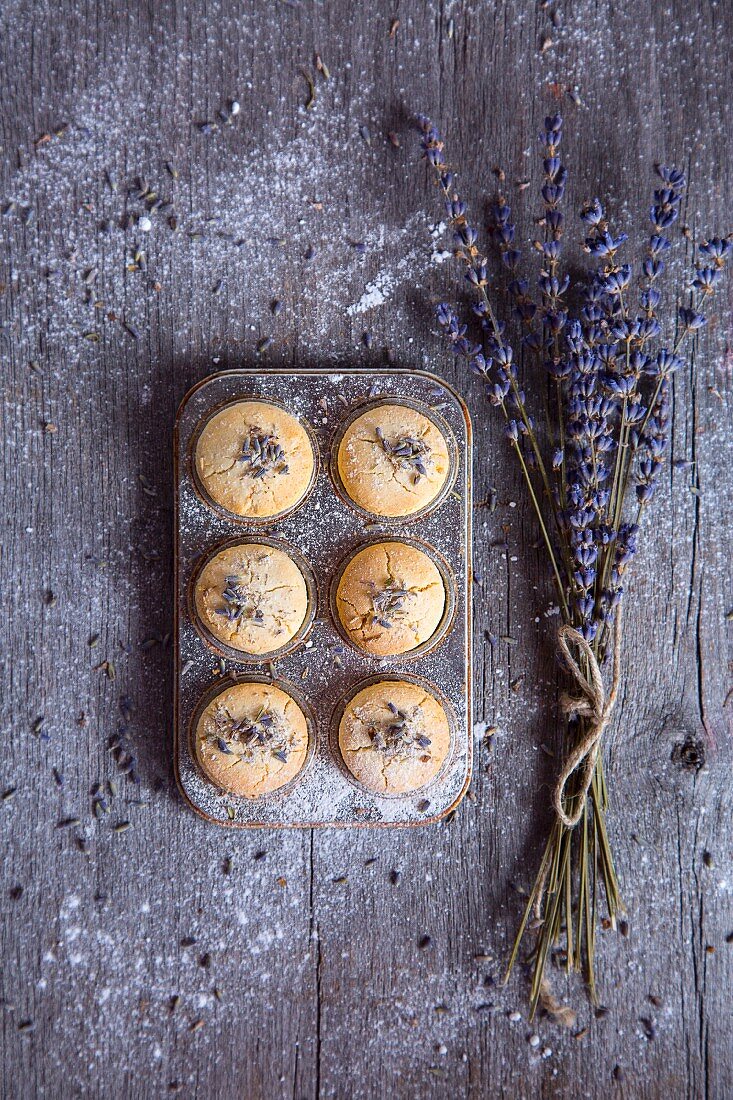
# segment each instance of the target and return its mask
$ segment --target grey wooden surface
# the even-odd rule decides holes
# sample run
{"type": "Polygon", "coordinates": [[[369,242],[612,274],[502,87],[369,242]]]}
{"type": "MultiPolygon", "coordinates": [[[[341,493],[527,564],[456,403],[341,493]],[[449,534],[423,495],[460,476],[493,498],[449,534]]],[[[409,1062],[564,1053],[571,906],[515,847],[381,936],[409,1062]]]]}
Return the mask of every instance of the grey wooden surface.
{"type": "MultiPolygon", "coordinates": [[[[455,368],[433,329],[432,304],[459,284],[434,225],[441,212],[405,120],[426,109],[444,126],[468,196],[481,216],[501,165],[525,235],[535,210],[534,192],[515,185],[537,174],[535,135],[548,108],[566,114],[571,207],[601,191],[619,228],[642,231],[656,157],[686,165],[692,187],[684,219],[694,236],[731,228],[730,5],[699,0],[661,2],[418,0],[385,3],[188,0],[119,4],[89,0],[4,0],[0,76],[3,208],[0,260],[0,343],[3,367],[2,784],[3,867],[2,1090],[3,1097],[478,1097],[728,1097],[733,1095],[731,992],[733,965],[730,654],[730,328],[721,321],[705,331],[694,368],[676,378],[672,458],[695,463],[670,468],[627,593],[623,690],[607,752],[613,797],[610,825],[629,914],[626,935],[600,935],[601,1018],[591,1012],[579,984],[555,977],[555,992],[578,1009],[575,1028],[526,1019],[523,969],[502,989],[502,965],[537,861],[554,765],[539,745],[558,746],[549,590],[529,510],[492,410],[455,368]],[[193,817],[176,793],[171,770],[171,435],[175,409],[188,386],[218,367],[257,365],[257,342],[271,333],[267,364],[379,365],[388,345],[400,366],[433,368],[464,389],[476,423],[476,499],[498,488],[498,509],[476,512],[476,719],[498,727],[490,752],[479,743],[472,793],[450,824],[428,830],[226,834],[193,817]],[[141,209],[125,192],[137,175],[175,204],[143,235],[120,219],[141,209]],[[141,785],[123,776],[107,745],[124,720],[141,785]],[[108,816],[93,818],[91,789],[111,778],[118,786],[108,816]],[[200,129],[233,97],[242,105],[231,125],[200,129]],[[315,77],[316,101],[309,109],[304,67],[315,77]],[[332,74],[326,83],[314,66],[319,53],[332,74]],[[146,271],[130,256],[143,243],[146,271]],[[492,645],[485,633],[517,639],[492,645]]],[[[725,284],[718,315],[730,318],[731,282],[725,284]]]]}

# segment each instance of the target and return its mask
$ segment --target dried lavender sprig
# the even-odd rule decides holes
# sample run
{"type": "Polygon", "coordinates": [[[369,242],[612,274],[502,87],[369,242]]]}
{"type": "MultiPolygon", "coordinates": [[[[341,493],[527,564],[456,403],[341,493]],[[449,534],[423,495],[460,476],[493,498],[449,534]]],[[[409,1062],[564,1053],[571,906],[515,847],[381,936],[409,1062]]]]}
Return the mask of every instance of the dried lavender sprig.
{"type": "Polygon", "coordinates": [[[385,453],[396,467],[411,470],[413,474],[413,481],[417,484],[422,476],[427,476],[427,465],[431,452],[429,445],[423,440],[414,437],[406,436],[397,438],[394,443],[390,443],[386,438],[380,427],[377,427],[376,432],[379,441],[385,453]]]}
{"type": "Polygon", "coordinates": [[[534,241],[535,249],[541,253],[543,264],[539,277],[541,332],[529,334],[525,339],[525,346],[538,352],[543,358],[543,365],[554,385],[557,434],[552,431],[549,408],[547,412],[548,435],[553,449],[552,466],[557,478],[555,521],[559,529],[559,547],[572,588],[578,572],[563,534],[563,520],[567,507],[566,434],[566,414],[563,401],[563,381],[567,376],[567,361],[563,338],[568,318],[564,298],[570,286],[570,277],[559,270],[565,219],[561,208],[568,174],[560,155],[563,133],[563,120],[560,114],[545,117],[543,131],[540,135],[543,157],[543,181],[540,192],[543,203],[543,215],[539,223],[544,227],[544,241],[534,241]]]}
{"type": "MultiPolygon", "coordinates": [[[[654,281],[665,271],[662,257],[672,244],[664,233],[678,219],[680,206],[686,182],[684,173],[672,167],[658,165],[656,171],[665,186],[655,190],[650,215],[652,230],[648,248],[649,255],[643,270],[649,284],[646,289],[647,297],[654,281]]],[[[630,468],[633,452],[628,446],[630,430],[628,425],[622,425],[623,433],[620,437],[618,455],[619,480],[616,497],[611,503],[614,529],[619,526],[628,480],[626,467],[630,468]]],[[[643,356],[647,341],[658,335],[661,327],[653,314],[639,319],[631,331],[635,346],[643,356]]],[[[640,364],[640,370],[646,371],[649,363],[648,358],[640,364]]],[[[644,409],[645,417],[651,405],[644,409]]],[[[627,349],[631,346],[628,340],[627,349]]],[[[644,417],[639,417],[637,423],[644,417]]]]}
{"type": "Polygon", "coordinates": [[[478,231],[467,220],[465,203],[454,189],[455,176],[446,163],[443,154],[444,144],[438,130],[426,116],[421,115],[415,120],[422,135],[421,141],[424,157],[436,172],[437,180],[443,192],[445,212],[453,229],[453,254],[467,266],[465,278],[478,294],[481,303],[480,316],[486,319],[489,333],[499,348],[503,345],[503,328],[498,322],[490,299],[486,290],[488,283],[488,273],[486,260],[480,258],[477,245],[478,231]]]}
{"type": "MultiPolygon", "coordinates": [[[[516,226],[511,220],[512,210],[501,193],[492,209],[492,221],[489,227],[490,234],[497,244],[502,263],[511,277],[507,288],[514,301],[513,313],[520,321],[527,332],[531,332],[537,309],[528,292],[530,282],[517,276],[517,268],[522,255],[515,242],[516,226]]],[[[482,311],[476,310],[480,317],[482,311]]]]}
{"type": "Polygon", "coordinates": [[[554,364],[561,359],[561,337],[567,321],[567,311],[564,307],[564,297],[570,286],[569,275],[561,275],[559,268],[564,222],[561,204],[565,191],[567,171],[559,155],[559,148],[562,141],[563,125],[562,117],[557,114],[545,118],[545,129],[540,139],[543,144],[543,164],[544,178],[541,191],[544,207],[542,222],[545,229],[545,238],[543,242],[535,241],[535,248],[542,254],[543,266],[538,282],[541,295],[542,345],[547,361],[554,364]]]}
{"type": "MultiPolygon", "coordinates": [[[[603,355],[603,385],[610,402],[620,405],[618,441],[614,441],[611,429],[599,436],[596,447],[611,441],[616,452],[613,480],[607,505],[608,517],[604,527],[612,536],[601,549],[592,617],[595,625],[588,628],[595,634],[600,626],[604,626],[614,605],[613,587],[607,588],[608,576],[614,557],[612,543],[619,529],[627,482],[626,471],[632,459],[638,424],[648,412],[640,395],[641,383],[652,361],[647,350],[648,342],[658,335],[660,327],[655,311],[660,299],[659,291],[652,285],[664,270],[663,254],[672,246],[662,232],[676,220],[685,182],[684,174],[672,168],[658,166],[657,171],[665,186],[655,192],[651,210],[652,234],[649,241],[640,301],[643,313],[635,318],[625,297],[632,275],[631,265],[618,263],[615,254],[625,241],[625,234],[614,239],[609,232],[601,204],[597,199],[580,215],[590,228],[585,247],[593,254],[604,258],[606,264],[594,274],[587,292],[583,313],[589,345],[603,355]]],[[[580,604],[587,615],[591,615],[591,599],[584,597],[580,604]]],[[[607,422],[612,425],[613,417],[608,417],[607,422]]]]}
{"type": "MultiPolygon", "coordinates": [[[[671,351],[665,353],[671,357],[670,362],[677,356],[683,344],[687,339],[696,335],[707,324],[707,317],[700,310],[713,294],[722,275],[723,271],[733,249],[733,242],[730,236],[725,238],[715,237],[705,241],[700,245],[698,251],[704,256],[704,260],[696,262],[693,278],[690,285],[695,294],[691,305],[678,307],[679,332],[671,351]]],[[[661,376],[649,406],[650,412],[656,400],[662,380],[661,376]]],[[[643,434],[649,414],[641,426],[640,434],[643,434]]]]}
{"type": "Polygon", "coordinates": [[[209,739],[225,755],[236,756],[233,767],[241,763],[255,751],[269,752],[272,757],[286,764],[292,747],[290,734],[283,724],[279,715],[263,706],[253,718],[245,717],[236,720],[223,705],[216,713],[214,730],[209,739]]]}
{"type": "MultiPolygon", "coordinates": [[[[637,525],[645,508],[653,496],[658,475],[667,444],[667,430],[670,378],[685,363],[678,353],[687,339],[695,338],[708,319],[700,310],[715,291],[733,247],[730,238],[713,238],[698,247],[703,259],[696,262],[690,288],[693,294],[692,305],[678,307],[679,328],[676,340],[671,350],[663,347],[647,365],[647,374],[657,379],[644,417],[630,440],[629,454],[623,477],[622,504],[626,496],[632,476],[634,458],[639,457],[636,484],[636,495],[640,505],[636,520],[637,525]]],[[[618,523],[622,512],[619,507],[618,523]]]]}
{"type": "MultiPolygon", "coordinates": [[[[477,245],[478,233],[467,221],[465,203],[453,189],[455,177],[446,164],[443,153],[444,144],[437,129],[425,115],[417,117],[417,125],[422,134],[421,145],[425,158],[433,167],[444,195],[446,213],[454,228],[454,255],[467,266],[466,279],[478,295],[476,311],[488,336],[488,348],[491,358],[484,357],[482,348],[470,344],[465,335],[465,327],[453,342],[455,354],[477,364],[477,355],[482,355],[479,371],[487,377],[494,360],[500,363],[499,384],[502,389],[508,381],[508,391],[502,396],[501,407],[509,421],[506,401],[511,401],[512,410],[517,413],[519,430],[529,441],[546,495],[553,509],[555,505],[546,468],[538,444],[533,420],[526,408],[524,393],[519,383],[512,350],[503,337],[504,327],[497,320],[488,292],[488,270],[486,258],[480,260],[477,245]]],[[[509,435],[510,442],[514,444],[532,499],[555,576],[560,602],[566,607],[565,595],[553,543],[544,521],[530,473],[518,442],[509,435]]],[[[438,307],[437,314],[440,324],[442,307],[438,307]]]]}
{"type": "Polygon", "coordinates": [[[542,333],[530,341],[544,356],[543,366],[554,383],[555,397],[556,436],[553,432],[548,409],[548,437],[553,447],[552,465],[557,475],[559,543],[570,579],[570,600],[576,626],[587,638],[595,632],[592,623],[595,601],[592,595],[597,551],[588,529],[603,504],[605,472],[602,456],[608,442],[607,404],[596,391],[597,361],[583,353],[582,331],[578,320],[571,320],[565,297],[570,287],[570,278],[559,269],[564,222],[560,204],[564,195],[567,173],[558,153],[562,137],[562,118],[556,114],[545,119],[543,171],[544,179],[541,191],[545,212],[541,222],[545,227],[545,243],[535,241],[535,248],[542,252],[544,262],[539,281],[541,300],[542,333]]]}
{"type": "Polygon", "coordinates": [[[609,505],[612,513],[617,488],[619,472],[619,457],[622,452],[624,425],[629,402],[635,399],[640,370],[634,370],[631,361],[633,334],[625,301],[625,293],[630,283],[632,272],[631,265],[620,263],[616,255],[628,239],[626,233],[614,238],[608,230],[602,206],[597,198],[582,217],[590,226],[590,232],[585,241],[585,248],[592,255],[603,259],[603,265],[594,272],[586,297],[588,313],[593,319],[589,335],[592,339],[596,382],[601,381],[612,405],[619,406],[620,422],[612,481],[608,501],[604,502],[603,512],[609,505]],[[619,360],[619,345],[621,345],[623,359],[619,360]]]}
{"type": "Polygon", "coordinates": [[[588,641],[594,641],[612,610],[603,598],[603,561],[615,537],[613,526],[609,521],[608,508],[616,489],[617,463],[611,468],[606,460],[614,453],[619,454],[615,425],[622,424],[631,404],[634,417],[638,418],[638,399],[636,393],[642,362],[631,359],[630,350],[633,333],[629,325],[624,293],[631,279],[631,266],[619,262],[616,256],[627,239],[625,233],[615,237],[610,233],[602,206],[597,198],[581,212],[581,218],[589,228],[585,243],[586,250],[605,262],[593,273],[585,292],[580,327],[570,329],[571,364],[569,414],[574,416],[574,446],[571,450],[568,471],[568,496],[577,509],[568,511],[568,519],[573,529],[571,538],[580,549],[580,568],[576,574],[576,609],[581,619],[580,631],[588,641]],[[572,489],[572,477],[581,488],[579,496],[572,489]],[[592,564],[586,560],[592,553],[592,564]]]}
{"type": "Polygon", "coordinates": [[[238,624],[241,619],[249,620],[255,625],[263,625],[264,617],[262,610],[256,606],[252,593],[243,578],[237,575],[230,575],[225,577],[225,583],[222,591],[223,607],[215,609],[216,614],[226,617],[227,621],[238,624]]]}
{"type": "Polygon", "coordinates": [[[372,613],[371,620],[373,624],[378,625],[385,629],[392,629],[394,623],[406,614],[405,602],[413,596],[411,590],[398,580],[392,579],[382,588],[378,587],[374,582],[370,582],[370,599],[372,607],[372,613]]]}
{"type": "Polygon", "coordinates": [[[467,337],[467,326],[461,323],[455,311],[445,302],[436,308],[436,318],[451,343],[455,357],[462,360],[471,372],[484,379],[486,393],[491,403],[502,410],[506,423],[506,434],[517,455],[531,498],[549,556],[559,600],[565,616],[569,616],[565,592],[565,585],[561,577],[551,538],[538,501],[530,473],[521,450],[520,439],[523,427],[510,417],[507,401],[510,392],[512,371],[516,369],[512,361],[511,348],[506,346],[495,351],[496,365],[496,379],[492,380],[490,371],[494,361],[486,359],[480,346],[472,344],[467,337]]]}
{"type": "Polygon", "coordinates": [[[243,463],[247,468],[245,472],[256,480],[270,474],[289,474],[289,468],[284,450],[275,436],[263,433],[254,428],[249,430],[247,435],[243,442],[241,452],[236,461],[243,463]]]}
{"type": "Polygon", "coordinates": [[[400,756],[410,759],[420,755],[429,757],[432,741],[426,734],[421,710],[419,706],[408,713],[398,708],[392,701],[386,703],[389,716],[382,722],[372,724],[368,731],[372,747],[389,757],[400,756]]]}
{"type": "MultiPolygon", "coordinates": [[[[422,135],[421,144],[425,158],[434,169],[445,199],[445,211],[453,227],[454,255],[467,266],[466,279],[476,293],[479,300],[475,310],[488,334],[489,350],[492,354],[505,348],[504,327],[497,319],[488,291],[488,266],[485,258],[481,259],[477,248],[478,232],[468,222],[466,216],[466,205],[453,190],[455,176],[446,163],[443,154],[444,144],[438,130],[426,116],[420,114],[416,121],[422,135]]],[[[554,504],[546,469],[537,441],[533,420],[526,408],[524,394],[519,385],[515,372],[510,376],[510,389],[515,407],[533,451],[535,462],[549,500],[554,504]]]]}

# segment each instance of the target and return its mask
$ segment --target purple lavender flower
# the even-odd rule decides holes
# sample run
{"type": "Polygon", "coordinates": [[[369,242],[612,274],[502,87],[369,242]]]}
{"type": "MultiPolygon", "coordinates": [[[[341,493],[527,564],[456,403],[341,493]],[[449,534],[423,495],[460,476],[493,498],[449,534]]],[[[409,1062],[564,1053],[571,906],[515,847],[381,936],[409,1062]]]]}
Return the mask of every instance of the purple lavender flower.
{"type": "Polygon", "coordinates": [[[707,323],[706,317],[694,309],[686,307],[680,307],[678,313],[683,326],[687,331],[692,332],[697,331],[707,323]]]}
{"type": "MultiPolygon", "coordinates": [[[[542,239],[533,243],[543,266],[535,284],[520,271],[521,253],[510,206],[500,194],[492,209],[491,237],[498,251],[496,268],[506,278],[512,316],[522,330],[522,364],[533,357],[547,372],[547,431],[540,432],[533,420],[503,318],[497,316],[493,265],[479,252],[478,233],[468,222],[466,206],[455,190],[455,175],[446,165],[442,137],[427,117],[418,119],[424,156],[436,177],[453,234],[455,256],[461,264],[473,298],[472,321],[478,340],[449,304],[440,304],[435,315],[456,357],[481,380],[490,403],[501,410],[508,439],[520,464],[552,567],[563,623],[577,628],[600,663],[617,634],[611,634],[629,567],[637,551],[638,522],[657,492],[669,442],[670,406],[674,376],[684,362],[679,353],[685,339],[696,337],[706,322],[705,312],[733,246],[729,238],[715,237],[702,243],[689,286],[689,300],[679,306],[675,344],[659,347],[663,278],[672,243],[668,233],[678,220],[685,186],[684,173],[673,167],[657,165],[658,181],[649,210],[651,226],[644,256],[636,268],[620,253],[628,237],[609,226],[601,201],[595,199],[581,211],[585,249],[594,266],[576,295],[561,267],[567,173],[560,157],[563,129],[560,115],[547,116],[540,138],[542,153],[542,239]]],[[[561,828],[553,827],[538,881],[530,898],[510,962],[514,964],[527,921],[536,909],[553,916],[540,922],[532,1007],[536,1008],[559,921],[566,924],[569,966],[586,962],[588,979],[592,982],[594,920],[583,921],[581,897],[591,897],[599,865],[611,917],[619,910],[619,894],[603,824],[606,805],[601,756],[594,762],[591,786],[581,791],[581,806],[571,819],[573,799],[564,800],[565,778],[559,785],[555,801],[561,828]],[[574,864],[578,847],[571,833],[579,816],[602,848],[602,858],[574,864]],[[569,867],[571,884],[578,878],[583,889],[566,891],[557,873],[557,867],[569,867]]],[[[591,729],[588,717],[578,718],[582,737],[591,729]]],[[[578,796],[578,772],[568,793],[578,796]]]]}
{"type": "Polygon", "coordinates": [[[729,238],[712,238],[700,245],[699,251],[711,260],[716,267],[723,268],[728,256],[733,248],[733,244],[729,238]]]}

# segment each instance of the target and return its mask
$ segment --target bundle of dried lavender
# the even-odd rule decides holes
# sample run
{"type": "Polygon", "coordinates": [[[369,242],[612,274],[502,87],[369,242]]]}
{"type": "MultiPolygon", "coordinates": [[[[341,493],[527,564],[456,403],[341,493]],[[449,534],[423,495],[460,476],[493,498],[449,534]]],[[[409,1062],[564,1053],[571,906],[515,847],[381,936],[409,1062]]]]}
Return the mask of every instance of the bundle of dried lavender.
{"type": "Polygon", "coordinates": [[[536,294],[518,270],[520,260],[510,208],[501,196],[494,207],[491,230],[508,283],[513,319],[521,327],[522,360],[534,355],[546,372],[549,397],[545,428],[540,431],[529,409],[505,323],[497,317],[490,291],[489,263],[479,250],[477,230],[468,222],[438,131],[424,115],[417,119],[424,156],[434,171],[453,232],[454,252],[475,295],[473,310],[481,337],[476,343],[452,305],[440,304],[436,316],[458,359],[484,380],[487,397],[506,419],[506,435],[520,463],[549,558],[562,618],[557,647],[574,681],[577,694],[561,699],[568,722],[564,763],[554,793],[555,818],[509,962],[508,977],[529,924],[537,930],[531,998],[532,1014],[540,1000],[548,957],[564,931],[567,968],[582,969],[595,1002],[594,946],[598,915],[598,880],[602,881],[611,925],[622,908],[605,819],[609,803],[600,744],[615,702],[619,678],[620,614],[625,572],[635,552],[640,523],[654,494],[667,447],[672,376],[685,362],[679,353],[706,322],[704,308],[719,282],[733,244],[729,238],[711,238],[700,245],[685,305],[678,305],[674,338],[666,345],[661,336],[659,281],[672,243],[666,233],[677,220],[686,182],[682,171],[658,165],[659,183],[650,210],[651,231],[639,272],[620,258],[627,234],[613,234],[597,198],[579,214],[585,226],[584,250],[598,263],[576,288],[578,307],[569,302],[570,277],[559,268],[566,220],[561,207],[568,175],[560,156],[563,120],[557,115],[546,118],[542,136],[542,239],[532,243],[542,259],[536,294]],[[607,692],[600,668],[612,656],[612,685],[607,692]]]}

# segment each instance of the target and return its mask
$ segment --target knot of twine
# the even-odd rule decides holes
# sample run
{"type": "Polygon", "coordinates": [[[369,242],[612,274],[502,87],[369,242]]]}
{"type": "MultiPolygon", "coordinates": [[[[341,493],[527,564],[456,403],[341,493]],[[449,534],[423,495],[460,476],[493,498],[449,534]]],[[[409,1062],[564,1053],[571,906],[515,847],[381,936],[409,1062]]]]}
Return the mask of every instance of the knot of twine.
{"type": "Polygon", "coordinates": [[[577,825],[583,813],[598,757],[602,735],[608,724],[616,701],[620,677],[621,608],[619,604],[614,625],[612,682],[610,692],[606,694],[598,661],[590,645],[580,632],[570,625],[563,625],[558,632],[558,647],[578,687],[578,694],[564,693],[560,699],[560,706],[564,714],[587,719],[586,733],[566,759],[554,790],[553,801],[559,820],[569,829],[577,825]],[[576,771],[580,771],[580,787],[574,794],[575,808],[570,815],[565,808],[566,787],[571,777],[576,771]],[[587,672],[583,669],[571,650],[572,646],[582,655],[587,672]]]}

